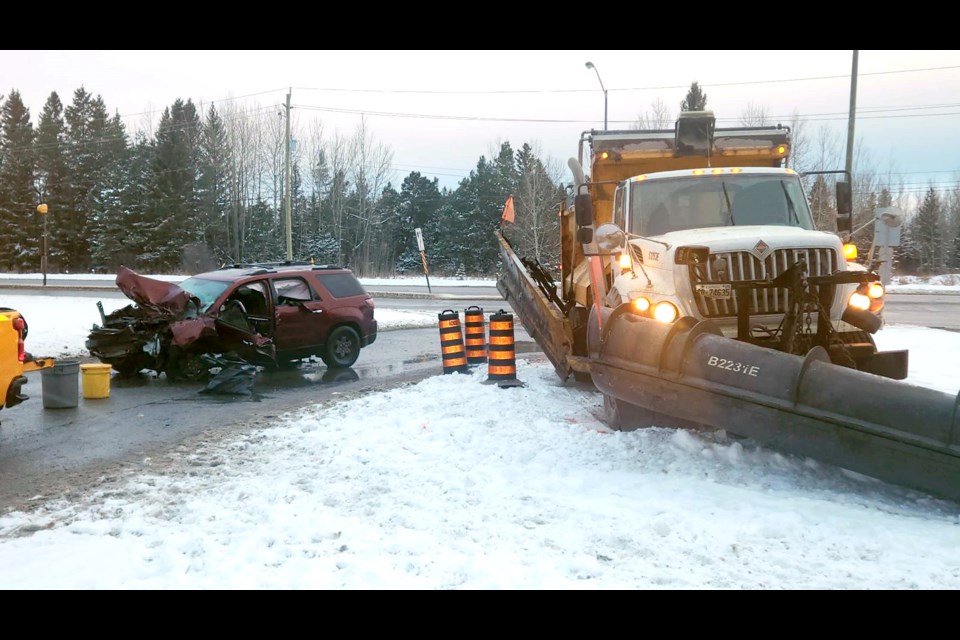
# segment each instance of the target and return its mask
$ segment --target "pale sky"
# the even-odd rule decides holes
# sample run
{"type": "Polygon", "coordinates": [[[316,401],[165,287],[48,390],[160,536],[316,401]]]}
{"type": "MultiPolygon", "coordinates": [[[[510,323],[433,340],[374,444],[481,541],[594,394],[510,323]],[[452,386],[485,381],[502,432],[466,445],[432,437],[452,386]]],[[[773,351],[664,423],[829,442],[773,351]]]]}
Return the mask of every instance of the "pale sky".
{"type": "MultiPolygon", "coordinates": [[[[470,374],[433,375],[416,384],[370,394],[351,395],[347,386],[336,400],[276,416],[274,423],[249,432],[210,432],[197,442],[90,488],[75,488],[65,495],[36,495],[31,510],[0,512],[0,590],[955,590],[960,589],[959,505],[808,459],[781,453],[718,432],[700,433],[658,427],[617,433],[603,425],[600,394],[559,381],[548,362],[528,356],[517,360],[517,378],[525,386],[506,389],[487,383],[486,365],[477,365],[470,374]]],[[[908,381],[955,396],[960,384],[960,361],[942,355],[960,353],[960,333],[895,324],[876,334],[880,349],[910,349],[908,381]]],[[[61,298],[48,310],[37,296],[3,296],[3,302],[24,310],[31,324],[27,347],[45,352],[45,336],[87,330],[92,298],[61,298]]],[[[3,435],[19,428],[16,407],[4,411],[3,435]]],[[[97,400],[84,399],[76,411],[97,411],[97,400]]]]}
{"type": "MultiPolygon", "coordinates": [[[[556,162],[561,180],[569,180],[566,159],[577,156],[577,143],[583,130],[603,128],[605,86],[609,128],[627,128],[660,97],[674,118],[691,82],[697,80],[721,126],[734,126],[750,106],[764,108],[772,122],[788,123],[796,112],[807,119],[807,135],[815,136],[823,125],[831,126],[831,138],[839,145],[837,170],[844,167],[853,52],[849,50],[703,50],[681,51],[604,50],[238,51],[77,51],[9,50],[0,52],[0,95],[19,90],[35,124],[46,98],[55,90],[67,105],[78,86],[102,97],[111,113],[119,111],[130,131],[158,121],[161,112],[179,98],[203,105],[233,101],[278,112],[290,91],[294,130],[305,136],[309,122],[319,117],[326,133],[352,134],[365,113],[369,132],[392,151],[396,186],[413,170],[452,188],[475,167],[480,155],[490,158],[505,140],[518,149],[525,141],[556,162]],[[585,68],[586,60],[593,62],[597,70],[585,68]]],[[[960,176],[957,149],[960,135],[960,50],[863,51],[858,56],[856,139],[875,173],[895,173],[909,188],[923,192],[932,179],[938,186],[956,184],[960,176]]]]}

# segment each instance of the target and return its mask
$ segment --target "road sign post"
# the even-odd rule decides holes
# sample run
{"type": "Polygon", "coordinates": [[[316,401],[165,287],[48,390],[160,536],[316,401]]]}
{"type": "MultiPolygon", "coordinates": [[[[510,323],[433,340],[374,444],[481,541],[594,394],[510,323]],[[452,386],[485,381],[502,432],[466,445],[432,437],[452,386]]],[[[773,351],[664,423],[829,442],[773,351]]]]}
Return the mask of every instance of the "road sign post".
{"type": "Polygon", "coordinates": [[[421,228],[415,228],[415,232],[417,243],[421,256],[422,265],[424,272],[428,289],[428,292],[432,293],[430,285],[429,278],[426,255],[425,254],[425,247],[421,228]]]}

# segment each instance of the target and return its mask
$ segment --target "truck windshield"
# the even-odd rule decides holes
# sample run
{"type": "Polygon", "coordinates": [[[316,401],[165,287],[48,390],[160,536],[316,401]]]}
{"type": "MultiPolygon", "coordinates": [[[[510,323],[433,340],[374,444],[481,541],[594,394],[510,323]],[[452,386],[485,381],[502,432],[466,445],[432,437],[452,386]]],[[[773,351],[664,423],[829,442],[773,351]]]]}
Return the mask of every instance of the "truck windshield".
{"type": "Polygon", "coordinates": [[[721,176],[698,176],[638,181],[632,183],[628,232],[635,235],[652,236],[679,230],[722,226],[769,225],[792,226],[810,230],[814,229],[813,220],[798,177],[793,175],[730,174],[721,176]]]}

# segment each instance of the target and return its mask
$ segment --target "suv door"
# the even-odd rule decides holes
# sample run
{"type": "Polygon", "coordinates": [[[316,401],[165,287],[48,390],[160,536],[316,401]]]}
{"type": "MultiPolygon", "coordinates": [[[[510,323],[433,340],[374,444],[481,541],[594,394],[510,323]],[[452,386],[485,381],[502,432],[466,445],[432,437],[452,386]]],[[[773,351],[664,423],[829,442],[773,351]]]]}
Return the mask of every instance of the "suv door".
{"type": "Polygon", "coordinates": [[[270,285],[267,279],[259,279],[237,285],[230,290],[224,301],[223,307],[228,307],[232,303],[239,302],[241,310],[248,320],[251,329],[255,332],[268,337],[273,335],[274,324],[272,295],[270,285]]]}
{"type": "Polygon", "coordinates": [[[275,324],[274,340],[278,351],[295,352],[314,351],[324,343],[329,330],[330,323],[329,314],[318,294],[302,276],[278,276],[272,280],[275,324]]]}

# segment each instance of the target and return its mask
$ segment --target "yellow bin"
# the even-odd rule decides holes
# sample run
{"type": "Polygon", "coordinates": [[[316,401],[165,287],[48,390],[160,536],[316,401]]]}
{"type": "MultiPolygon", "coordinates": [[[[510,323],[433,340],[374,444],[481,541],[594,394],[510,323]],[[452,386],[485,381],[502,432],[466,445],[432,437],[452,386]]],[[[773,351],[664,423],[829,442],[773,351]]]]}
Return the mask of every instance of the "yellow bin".
{"type": "Polygon", "coordinates": [[[109,364],[82,364],[80,367],[82,375],[82,385],[83,397],[86,399],[108,398],[110,393],[110,378],[112,366],[109,364]]]}

